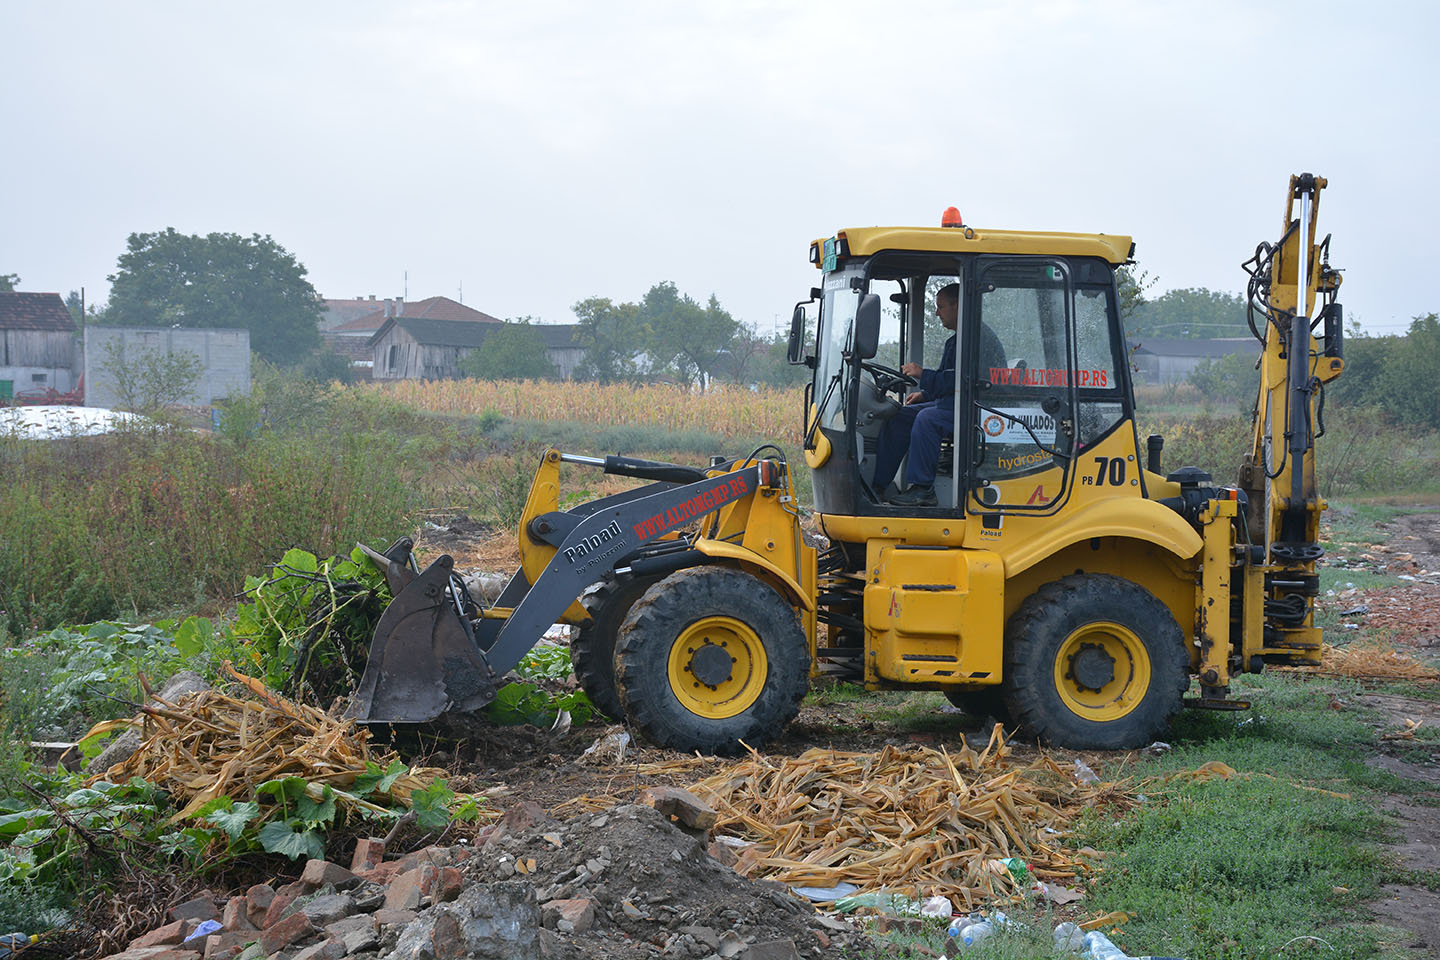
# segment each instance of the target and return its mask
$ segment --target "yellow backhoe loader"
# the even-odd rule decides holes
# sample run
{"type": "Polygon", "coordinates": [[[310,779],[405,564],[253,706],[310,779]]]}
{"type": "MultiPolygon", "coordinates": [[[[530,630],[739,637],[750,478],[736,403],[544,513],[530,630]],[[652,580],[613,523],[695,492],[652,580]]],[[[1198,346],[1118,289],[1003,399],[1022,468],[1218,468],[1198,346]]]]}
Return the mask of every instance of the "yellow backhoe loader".
{"type": "Polygon", "coordinates": [[[818,305],[813,354],[807,351],[807,303],[796,305],[790,337],[791,360],[813,370],[802,404],[816,518],[830,546],[820,553],[803,536],[790,463],[772,446],[697,468],[613,456],[600,459],[547,451],[538,467],[518,533],[523,563],[492,607],[475,603],[445,556],[418,572],[406,540],[377,556],[396,595],[379,624],[351,715],[370,723],[421,723],[488,704],[502,679],[557,620],[578,627],[570,649],[578,678],[599,709],[672,748],[729,754],[776,736],[794,716],[811,680],[830,675],[877,689],[937,689],[963,709],[1005,718],[1049,743],[1076,748],[1131,748],[1160,737],[1181,706],[1243,710],[1229,692],[1232,675],[1279,664],[1318,664],[1322,637],[1313,622],[1319,518],[1326,505],[1316,491],[1314,446],[1323,429],[1324,390],[1343,370],[1339,273],[1328,264],[1329,237],[1317,241],[1316,211],[1325,180],[1305,173],[1290,179],[1282,235],[1248,261],[1250,326],[1262,345],[1253,439],[1234,486],[1218,485],[1197,468],[1162,469],[1163,438],[1137,436],[1129,351],[1120,315],[1115,271],[1134,256],[1129,237],[975,229],[949,210],[942,226],[850,228],[809,246],[821,279],[807,302],[818,305]],[[953,427],[939,440],[934,482],[920,499],[903,485],[876,489],[876,460],[916,383],[903,370],[937,353],[940,338],[926,321],[930,292],[948,287],[955,298],[953,368],[926,375],[953,427]],[[561,463],[583,464],[650,483],[570,510],[559,510],[561,463]]]}

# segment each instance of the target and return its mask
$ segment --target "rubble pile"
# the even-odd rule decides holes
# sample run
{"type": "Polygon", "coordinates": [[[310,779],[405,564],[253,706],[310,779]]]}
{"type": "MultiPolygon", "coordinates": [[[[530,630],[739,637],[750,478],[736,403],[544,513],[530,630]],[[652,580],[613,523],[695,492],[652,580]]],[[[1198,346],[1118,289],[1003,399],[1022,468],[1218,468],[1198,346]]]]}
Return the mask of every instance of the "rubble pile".
{"type": "Polygon", "coordinates": [[[704,805],[680,791],[659,791],[651,798],[680,817],[644,805],[623,805],[557,822],[532,802],[515,805],[473,845],[434,846],[386,861],[383,840],[361,840],[349,868],[319,860],[308,861],[301,879],[274,889],[263,883],[225,901],[201,898],[170,908],[170,922],[137,938],[109,960],[429,960],[445,957],[541,957],[547,960],[678,958],[781,960],[839,955],[864,939],[845,922],[820,914],[778,885],[745,879],[707,854],[707,829],[684,826],[707,819],[704,805]]]}

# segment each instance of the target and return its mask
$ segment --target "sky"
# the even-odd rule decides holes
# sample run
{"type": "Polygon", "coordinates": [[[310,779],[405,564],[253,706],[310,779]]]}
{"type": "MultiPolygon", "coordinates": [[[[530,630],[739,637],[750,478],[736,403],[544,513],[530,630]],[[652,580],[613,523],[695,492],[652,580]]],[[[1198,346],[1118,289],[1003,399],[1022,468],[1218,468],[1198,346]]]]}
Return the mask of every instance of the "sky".
{"type": "Polygon", "coordinates": [[[128,234],[165,230],[269,234],[303,263],[322,297],[449,296],[493,315],[573,324],[572,304],[592,296],[633,301],[666,279],[700,301],[711,296],[762,333],[777,329],[816,280],[807,245],[848,226],[934,224],[952,203],[974,227],[1131,234],[1155,295],[1177,287],[1243,292],[1242,261],[1281,232],[1288,175],[1306,171],[1328,177],[1318,223],[1345,278],[1339,299],[1370,333],[1403,332],[1412,316],[1439,310],[1425,225],[1440,222],[1437,196],[1440,5],[1428,3],[1078,2],[624,2],[180,2],[5,0],[6,64],[0,75],[0,273],[19,273],[21,290],[66,292],[85,287],[87,303],[103,302],[128,234]]]}

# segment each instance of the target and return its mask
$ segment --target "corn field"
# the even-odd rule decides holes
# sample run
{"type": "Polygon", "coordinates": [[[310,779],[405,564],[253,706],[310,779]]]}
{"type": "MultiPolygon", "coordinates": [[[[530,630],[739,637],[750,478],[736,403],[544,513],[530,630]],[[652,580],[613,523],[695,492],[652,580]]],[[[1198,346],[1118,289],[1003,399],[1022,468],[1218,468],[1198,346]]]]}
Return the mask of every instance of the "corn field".
{"type": "Polygon", "coordinates": [[[479,415],[491,412],[515,419],[661,427],[670,430],[702,431],[727,437],[761,437],[797,443],[800,439],[800,392],[797,388],[752,390],[720,384],[701,394],[677,385],[600,384],[591,382],[499,381],[467,379],[430,381],[408,380],[360,385],[354,389],[387,397],[413,409],[444,414],[479,415]]]}

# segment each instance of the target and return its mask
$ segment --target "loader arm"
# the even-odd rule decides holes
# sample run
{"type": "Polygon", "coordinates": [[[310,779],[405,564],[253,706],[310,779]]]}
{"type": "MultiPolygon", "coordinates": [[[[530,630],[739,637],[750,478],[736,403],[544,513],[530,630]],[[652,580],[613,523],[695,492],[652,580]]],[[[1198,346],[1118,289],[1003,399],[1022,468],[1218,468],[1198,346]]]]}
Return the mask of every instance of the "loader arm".
{"type": "Polygon", "coordinates": [[[779,482],[784,468],[771,461],[747,461],[747,466],[710,476],[692,468],[612,457],[602,461],[561,455],[549,450],[536,483],[556,457],[605,466],[606,472],[659,480],[657,492],[638,497],[631,491],[570,513],[555,511],[531,519],[523,532],[554,546],[554,553],[533,583],[519,570],[502,596],[512,607],[494,607],[473,619],[463,616],[452,585],[453,561],[448,555],[440,557],[396,595],[377,626],[366,670],[347,716],[369,723],[424,723],[451,711],[471,712],[493,701],[500,679],[520,662],[586,587],[600,580],[643,545],[779,482]],[[698,476],[693,482],[664,486],[698,476]]]}

